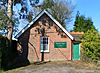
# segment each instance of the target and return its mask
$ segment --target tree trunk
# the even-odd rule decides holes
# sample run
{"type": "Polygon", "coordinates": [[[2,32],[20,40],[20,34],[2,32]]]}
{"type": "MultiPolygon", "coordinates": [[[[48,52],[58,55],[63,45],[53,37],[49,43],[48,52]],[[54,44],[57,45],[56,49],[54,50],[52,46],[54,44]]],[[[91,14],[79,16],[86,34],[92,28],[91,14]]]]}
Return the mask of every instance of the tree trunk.
{"type": "Polygon", "coordinates": [[[12,37],[13,29],[12,22],[9,22],[8,26],[7,29],[8,27],[7,33],[8,31],[7,36],[7,37],[10,41],[11,42],[12,41],[12,37]]]}
{"type": "MultiPolygon", "coordinates": [[[[9,21],[8,23],[8,27],[7,25],[8,29],[7,37],[11,42],[12,40],[12,36],[13,30],[13,26],[11,21],[9,21]]],[[[8,3],[7,14],[10,20],[11,20],[12,14],[12,0],[8,0],[8,3]]]]}
{"type": "Polygon", "coordinates": [[[10,19],[12,15],[12,8],[11,10],[12,6],[12,0],[8,0],[8,3],[7,14],[10,19]]]}

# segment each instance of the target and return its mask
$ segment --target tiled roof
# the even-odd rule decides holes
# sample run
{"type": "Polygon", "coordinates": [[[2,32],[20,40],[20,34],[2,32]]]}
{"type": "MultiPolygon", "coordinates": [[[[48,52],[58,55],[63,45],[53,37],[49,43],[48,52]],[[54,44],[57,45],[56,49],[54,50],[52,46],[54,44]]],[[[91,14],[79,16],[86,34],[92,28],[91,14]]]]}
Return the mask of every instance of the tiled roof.
{"type": "Polygon", "coordinates": [[[68,32],[74,37],[74,41],[79,42],[81,42],[82,37],[84,33],[82,32],[68,32]]]}
{"type": "Polygon", "coordinates": [[[83,32],[68,32],[71,34],[78,34],[83,35],[85,33],[83,32]]]}

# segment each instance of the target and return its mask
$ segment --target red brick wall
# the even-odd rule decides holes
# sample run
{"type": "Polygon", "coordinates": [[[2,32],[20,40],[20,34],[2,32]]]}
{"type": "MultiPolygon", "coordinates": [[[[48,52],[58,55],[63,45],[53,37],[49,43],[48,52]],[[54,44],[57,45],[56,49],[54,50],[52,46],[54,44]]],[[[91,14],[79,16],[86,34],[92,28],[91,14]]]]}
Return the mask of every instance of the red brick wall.
{"type": "MultiPolygon", "coordinates": [[[[40,24],[44,24],[45,23],[41,21],[41,19],[45,19],[47,20],[46,24],[49,25],[47,24],[51,23],[54,25],[49,29],[48,30],[47,26],[44,26],[46,30],[46,34],[49,38],[49,52],[45,52],[44,55],[44,60],[46,61],[61,60],[71,60],[71,43],[72,43],[70,38],[68,36],[64,37],[61,37],[61,35],[58,35],[58,33],[55,28],[55,24],[56,25],[50,18],[45,15],[43,16],[35,23],[34,23],[32,27],[30,28],[24,33],[19,37],[19,42],[23,44],[24,45],[24,49],[21,44],[19,44],[18,50],[20,50],[21,48],[22,50],[23,48],[22,53],[25,48],[26,44],[27,45],[28,53],[28,57],[29,61],[33,62],[34,61],[41,61],[41,57],[40,46],[40,38],[41,34],[39,34],[36,32],[36,28],[39,27],[40,24]],[[67,48],[54,48],[54,42],[67,42],[67,48]]],[[[65,35],[64,31],[63,34],[65,35]]],[[[25,52],[27,53],[26,50],[25,52]]]]}

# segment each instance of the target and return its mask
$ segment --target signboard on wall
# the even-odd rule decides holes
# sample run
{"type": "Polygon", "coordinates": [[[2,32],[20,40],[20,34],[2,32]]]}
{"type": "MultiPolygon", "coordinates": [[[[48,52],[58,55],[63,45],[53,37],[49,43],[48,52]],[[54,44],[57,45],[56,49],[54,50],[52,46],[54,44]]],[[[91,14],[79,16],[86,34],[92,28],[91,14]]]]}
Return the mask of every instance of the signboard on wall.
{"type": "Polygon", "coordinates": [[[54,48],[66,48],[67,47],[67,43],[65,42],[54,42],[54,48]]]}

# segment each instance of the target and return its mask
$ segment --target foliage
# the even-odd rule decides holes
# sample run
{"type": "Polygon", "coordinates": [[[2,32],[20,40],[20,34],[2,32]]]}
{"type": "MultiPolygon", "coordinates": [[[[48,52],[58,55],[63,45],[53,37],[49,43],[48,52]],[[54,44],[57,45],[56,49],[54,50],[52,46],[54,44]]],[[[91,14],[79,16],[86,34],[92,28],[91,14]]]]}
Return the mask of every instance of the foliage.
{"type": "Polygon", "coordinates": [[[92,29],[96,30],[91,19],[92,18],[87,18],[84,16],[79,14],[79,11],[76,16],[75,22],[74,25],[74,29],[72,30],[82,32],[87,32],[87,31],[92,29]]]}
{"type": "Polygon", "coordinates": [[[100,66],[100,61],[98,61],[96,65],[99,66],[100,66]]]}
{"type": "Polygon", "coordinates": [[[32,20],[32,14],[30,12],[29,15],[28,14],[27,18],[30,23],[32,20]]]}
{"type": "Polygon", "coordinates": [[[96,30],[92,29],[90,30],[89,30],[85,33],[84,34],[82,41],[82,46],[84,51],[83,55],[84,53],[84,59],[87,61],[91,61],[95,62],[100,61],[100,34],[98,34],[96,30]]]}
{"type": "Polygon", "coordinates": [[[44,4],[41,8],[43,9],[47,9],[52,7],[54,5],[54,1],[52,0],[44,0],[44,4]]]}
{"type": "Polygon", "coordinates": [[[7,25],[7,23],[8,17],[5,15],[4,10],[0,10],[0,28],[1,30],[5,28],[7,25]]]}
{"type": "Polygon", "coordinates": [[[9,23],[11,22],[12,23],[14,27],[13,28],[14,34],[17,30],[16,26],[17,28],[16,22],[17,24],[17,20],[10,19],[7,15],[5,11],[6,10],[0,9],[0,31],[4,32],[3,33],[3,34],[7,34],[8,26],[9,23]]]}
{"type": "Polygon", "coordinates": [[[8,17],[5,12],[5,10],[0,9],[0,30],[3,30],[4,34],[7,29],[8,20],[9,21],[11,21],[8,17]]]}
{"type": "Polygon", "coordinates": [[[54,18],[58,20],[62,25],[65,29],[66,27],[66,23],[70,21],[72,12],[73,11],[73,7],[70,2],[69,4],[68,2],[64,0],[60,1],[62,0],[45,0],[44,3],[43,7],[42,5],[41,7],[42,11],[44,9],[46,9],[52,14],[54,18]]]}

